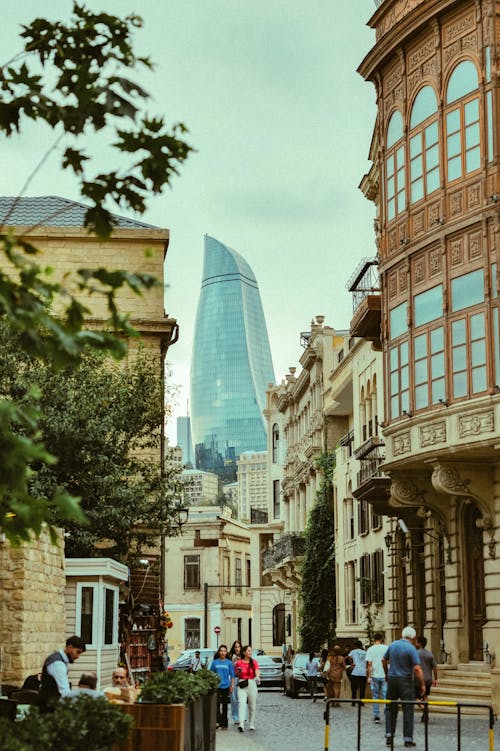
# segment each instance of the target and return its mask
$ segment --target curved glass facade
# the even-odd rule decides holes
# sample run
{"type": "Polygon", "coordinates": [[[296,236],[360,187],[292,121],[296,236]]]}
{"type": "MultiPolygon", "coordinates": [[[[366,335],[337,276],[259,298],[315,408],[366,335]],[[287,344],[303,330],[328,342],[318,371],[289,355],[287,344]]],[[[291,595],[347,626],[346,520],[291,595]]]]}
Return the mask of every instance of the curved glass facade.
{"type": "Polygon", "coordinates": [[[264,314],[256,279],[249,265],[238,253],[211,237],[205,235],[204,267],[196,319],[191,368],[191,423],[197,468],[216,472],[225,479],[236,478],[236,460],[243,451],[264,451],[267,447],[265,421],[262,413],[265,407],[265,393],[269,383],[274,383],[274,373],[264,314]]]}

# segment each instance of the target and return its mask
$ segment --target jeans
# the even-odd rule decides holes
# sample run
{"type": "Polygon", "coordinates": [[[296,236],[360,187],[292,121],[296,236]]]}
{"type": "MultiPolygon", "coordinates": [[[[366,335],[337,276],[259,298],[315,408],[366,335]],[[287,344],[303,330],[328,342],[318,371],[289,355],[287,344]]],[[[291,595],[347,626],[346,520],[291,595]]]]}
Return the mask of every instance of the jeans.
{"type": "Polygon", "coordinates": [[[367,678],[364,676],[351,675],[351,691],[352,699],[356,699],[359,690],[359,698],[364,700],[365,696],[366,684],[367,678]]]}
{"type": "MultiPolygon", "coordinates": [[[[371,677],[371,691],[373,699],[386,699],[387,689],[387,684],[385,678],[377,678],[371,677]]],[[[373,717],[380,717],[380,704],[373,704],[373,717]]]]}
{"type": "Polygon", "coordinates": [[[233,690],[231,694],[231,710],[232,718],[233,722],[237,723],[238,721],[238,678],[234,678],[234,685],[233,690]]]}
{"type": "MultiPolygon", "coordinates": [[[[387,699],[407,701],[414,701],[415,697],[414,682],[413,676],[409,678],[391,677],[389,676],[387,684],[387,699]]],[[[403,704],[403,730],[404,742],[413,741],[414,711],[414,704],[403,704]]],[[[398,710],[398,703],[391,705],[386,705],[385,715],[386,737],[389,738],[395,734],[398,710]]]]}
{"type": "Polygon", "coordinates": [[[310,693],[311,699],[315,698],[315,696],[317,688],[318,677],[316,676],[309,676],[308,674],[307,678],[308,686],[310,693]]]}
{"type": "Polygon", "coordinates": [[[229,701],[229,687],[227,688],[219,688],[217,691],[217,724],[221,727],[227,728],[228,726],[227,708],[229,701]]]}

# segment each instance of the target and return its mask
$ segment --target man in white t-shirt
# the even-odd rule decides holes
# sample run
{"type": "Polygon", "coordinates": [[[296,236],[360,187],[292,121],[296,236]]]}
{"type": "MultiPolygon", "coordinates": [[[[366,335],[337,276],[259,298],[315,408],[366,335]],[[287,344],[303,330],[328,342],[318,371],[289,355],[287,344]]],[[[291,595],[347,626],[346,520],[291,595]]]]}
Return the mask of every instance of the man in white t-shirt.
{"type": "Polygon", "coordinates": [[[189,670],[192,673],[199,672],[197,671],[201,670],[204,666],[201,659],[201,654],[199,650],[198,649],[195,653],[194,657],[192,658],[189,670]]]}
{"type": "MultiPolygon", "coordinates": [[[[383,642],[383,635],[380,631],[374,634],[374,642],[368,649],[366,654],[367,672],[367,678],[371,691],[373,699],[386,699],[387,685],[382,659],[387,649],[383,642]]],[[[380,723],[380,705],[377,703],[373,703],[373,719],[375,723],[380,723]]]]}

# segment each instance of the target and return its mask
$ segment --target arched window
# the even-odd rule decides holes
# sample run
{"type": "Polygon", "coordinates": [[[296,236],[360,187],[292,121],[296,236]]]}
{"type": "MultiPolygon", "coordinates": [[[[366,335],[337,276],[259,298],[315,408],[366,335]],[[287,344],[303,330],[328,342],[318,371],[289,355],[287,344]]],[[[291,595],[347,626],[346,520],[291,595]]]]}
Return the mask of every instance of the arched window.
{"type": "Polygon", "coordinates": [[[387,218],[389,222],[405,210],[406,203],[405,190],[405,162],[403,118],[400,112],[396,110],[392,115],[389,121],[387,129],[386,147],[387,151],[386,162],[386,184],[387,206],[387,218]]]}
{"type": "Polygon", "coordinates": [[[279,426],[275,423],[272,428],[272,462],[277,464],[279,457],[279,426]]]}
{"type": "Polygon", "coordinates": [[[418,93],[411,108],[410,123],[409,153],[410,157],[410,202],[415,203],[439,188],[440,183],[439,176],[439,152],[438,139],[437,100],[434,90],[429,86],[425,86],[418,93]]]}
{"type": "Polygon", "coordinates": [[[447,160],[447,180],[452,181],[480,168],[480,127],[479,104],[479,82],[477,70],[474,64],[469,61],[463,61],[456,66],[449,78],[446,95],[446,138],[447,160]]]}

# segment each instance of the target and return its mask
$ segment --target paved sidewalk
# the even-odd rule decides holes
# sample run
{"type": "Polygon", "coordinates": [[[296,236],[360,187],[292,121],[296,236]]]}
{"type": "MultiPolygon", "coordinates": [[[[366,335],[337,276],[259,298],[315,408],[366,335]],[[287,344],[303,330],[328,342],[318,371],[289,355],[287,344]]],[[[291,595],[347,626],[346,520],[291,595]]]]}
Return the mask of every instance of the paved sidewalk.
{"type": "MultiPolygon", "coordinates": [[[[313,704],[305,696],[295,700],[276,693],[260,691],[258,699],[255,732],[239,733],[233,724],[227,731],[217,731],[217,751],[324,751],[324,704],[319,701],[313,704]]],[[[341,709],[332,709],[330,713],[330,730],[329,751],[357,751],[357,709],[345,704],[341,709]]],[[[456,716],[431,714],[429,726],[429,751],[457,751],[456,716]]],[[[484,718],[464,716],[462,720],[461,751],[489,751],[488,734],[488,720],[486,714],[484,718]]],[[[360,751],[386,751],[383,723],[378,725],[373,722],[371,707],[366,707],[362,710],[360,751]]],[[[420,712],[415,713],[415,738],[417,751],[425,751],[424,727],[420,720],[420,712]]],[[[400,712],[395,739],[394,750],[403,751],[402,716],[400,712]]],[[[495,750],[500,751],[500,722],[495,724],[495,750]]]]}

